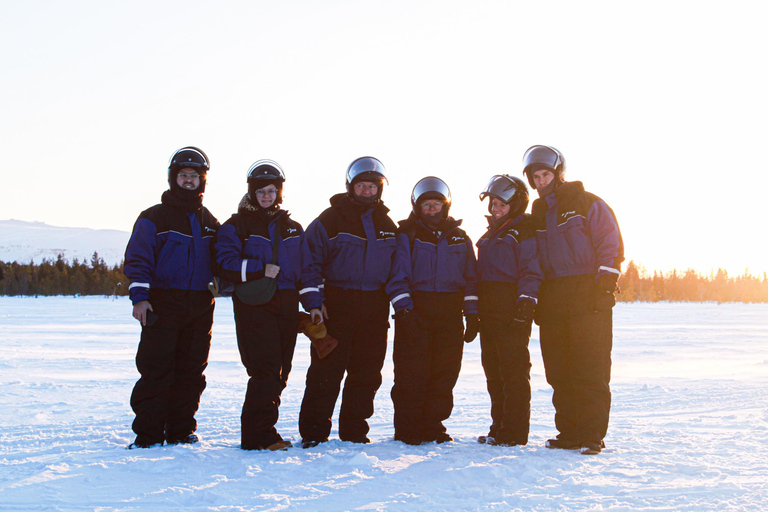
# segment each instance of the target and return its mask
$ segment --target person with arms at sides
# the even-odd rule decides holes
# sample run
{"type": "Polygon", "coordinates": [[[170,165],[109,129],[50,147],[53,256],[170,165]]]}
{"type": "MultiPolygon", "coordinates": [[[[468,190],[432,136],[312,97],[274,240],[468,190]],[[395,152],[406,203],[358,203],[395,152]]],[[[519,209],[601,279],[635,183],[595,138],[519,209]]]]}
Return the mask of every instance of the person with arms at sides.
{"type": "Polygon", "coordinates": [[[394,383],[391,393],[394,406],[395,439],[410,445],[432,442],[442,443],[453,441],[442,422],[450,416],[453,406],[453,389],[460,373],[464,342],[472,342],[479,332],[476,262],[472,241],[460,227],[461,221],[450,218],[451,191],[443,180],[432,176],[421,179],[415,186],[411,198],[412,212],[407,219],[399,223],[394,276],[387,288],[395,308],[394,383]],[[462,320],[466,317],[466,329],[462,320]]]}
{"type": "Polygon", "coordinates": [[[612,314],[621,264],[624,259],[623,241],[615,215],[603,200],[585,190],[582,182],[565,182],[566,162],[561,152],[551,146],[537,145],[527,149],[523,159],[523,172],[540,197],[532,205],[532,218],[536,226],[540,262],[544,275],[534,319],[540,327],[540,340],[547,381],[553,388],[553,404],[555,408],[555,425],[560,434],[546,442],[548,448],[580,450],[584,454],[598,454],[605,447],[604,438],[607,432],[611,402],[610,380],[612,341],[612,314]]]}
{"type": "Polygon", "coordinates": [[[525,212],[529,202],[528,190],[524,182],[518,178],[503,174],[492,177],[480,196],[480,200],[489,199],[488,231],[477,241],[478,253],[479,297],[481,357],[491,401],[491,414],[492,422],[488,435],[479,437],[478,442],[501,446],[527,445],[529,432],[531,392],[530,375],[531,362],[528,347],[531,331],[531,325],[539,289],[543,276],[538,260],[535,228],[525,212]]]}
{"type": "Polygon", "coordinates": [[[133,308],[133,315],[142,325],[141,338],[136,358],[137,369],[141,375],[133,390],[131,404],[136,416],[132,426],[137,438],[128,448],[147,448],[167,444],[190,444],[199,442],[195,417],[206,381],[203,373],[208,363],[215,300],[207,287],[212,278],[210,244],[219,227],[219,222],[202,204],[210,162],[202,150],[189,146],[176,151],[171,158],[168,170],[169,190],[163,193],[161,203],[142,212],[135,224],[126,250],[124,272],[131,283],[129,287],[133,308]]]}

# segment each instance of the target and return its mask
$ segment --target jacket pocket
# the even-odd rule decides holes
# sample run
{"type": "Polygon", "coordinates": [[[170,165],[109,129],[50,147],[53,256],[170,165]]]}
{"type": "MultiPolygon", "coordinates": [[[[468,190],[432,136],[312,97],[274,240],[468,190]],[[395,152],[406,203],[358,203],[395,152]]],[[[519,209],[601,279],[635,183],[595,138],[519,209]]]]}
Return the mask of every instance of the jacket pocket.
{"type": "Polygon", "coordinates": [[[171,287],[176,287],[185,288],[192,273],[192,263],[191,258],[193,237],[174,232],[169,232],[164,243],[161,248],[159,253],[155,271],[155,281],[162,285],[168,285],[171,287]]]}

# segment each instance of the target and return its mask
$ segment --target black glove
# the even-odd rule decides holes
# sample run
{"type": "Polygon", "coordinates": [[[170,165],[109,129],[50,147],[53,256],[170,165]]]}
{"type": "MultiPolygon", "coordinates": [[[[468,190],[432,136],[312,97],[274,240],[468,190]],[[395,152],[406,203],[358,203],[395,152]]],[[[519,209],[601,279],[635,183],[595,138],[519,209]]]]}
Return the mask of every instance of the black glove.
{"type": "Polygon", "coordinates": [[[521,300],[517,305],[516,311],[514,317],[514,325],[523,326],[530,323],[533,318],[534,314],[534,304],[529,300],[521,300]]]}
{"type": "Polygon", "coordinates": [[[418,316],[415,310],[409,309],[402,309],[398,311],[392,316],[395,320],[396,330],[398,327],[406,332],[410,332],[417,327],[418,316]]]}
{"type": "Polygon", "coordinates": [[[616,304],[614,293],[617,289],[618,275],[612,273],[610,274],[604,274],[599,277],[595,286],[594,313],[610,311],[616,304]]]}
{"type": "Polygon", "coordinates": [[[465,320],[466,326],[463,339],[465,343],[469,343],[473,341],[477,336],[479,329],[480,323],[478,314],[465,314],[465,320]]]}

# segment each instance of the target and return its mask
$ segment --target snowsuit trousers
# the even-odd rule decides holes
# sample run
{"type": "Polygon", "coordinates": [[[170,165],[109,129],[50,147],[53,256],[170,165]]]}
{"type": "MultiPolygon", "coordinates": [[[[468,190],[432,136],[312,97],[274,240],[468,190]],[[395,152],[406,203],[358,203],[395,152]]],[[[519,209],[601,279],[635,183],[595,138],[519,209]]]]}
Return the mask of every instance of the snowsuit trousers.
{"type": "Polygon", "coordinates": [[[555,423],[560,438],[578,443],[602,441],[607,432],[611,402],[610,384],[612,340],[612,311],[594,312],[594,274],[543,281],[536,318],[539,324],[542,354],[547,380],[553,389],[553,404],[556,410],[555,423]]]}
{"type": "Polygon", "coordinates": [[[153,326],[143,326],[136,358],[137,368],[141,376],[134,386],[130,402],[136,417],[133,423],[133,429],[137,436],[137,444],[152,444],[178,440],[194,432],[198,426],[194,417],[198,408],[201,395],[206,386],[204,371],[207,366],[210,348],[214,306],[214,300],[209,291],[169,290],[151,290],[149,301],[159,318],[153,326]]]}
{"type": "Polygon", "coordinates": [[[296,289],[276,290],[272,299],[266,304],[255,306],[247,305],[233,295],[233,300],[237,339],[241,360],[249,376],[246,393],[241,415],[241,449],[263,449],[283,439],[275,428],[279,415],[278,411],[282,391],[286,386],[291,369],[297,335],[299,295],[296,289]]]}
{"type": "Polygon", "coordinates": [[[419,442],[435,440],[447,430],[442,421],[450,417],[453,406],[453,390],[460,372],[463,353],[463,292],[416,292],[411,293],[415,311],[396,321],[394,348],[394,385],[391,391],[394,408],[395,439],[419,442]]]}
{"type": "Polygon", "coordinates": [[[481,358],[487,381],[487,387],[491,400],[491,413],[492,423],[488,434],[501,442],[523,445],[527,444],[529,434],[531,393],[530,375],[531,363],[528,346],[531,332],[531,321],[523,324],[514,321],[515,307],[517,299],[517,287],[515,283],[497,282],[480,282],[479,295],[481,358]]]}
{"type": "Polygon", "coordinates": [[[330,434],[332,417],[342,380],[346,374],[339,418],[339,438],[345,441],[359,440],[365,437],[369,430],[367,421],[374,413],[374,398],[382,380],[381,372],[386,354],[389,306],[389,299],[383,290],[367,291],[342,289],[325,285],[325,303],[329,318],[325,320],[328,333],[339,341],[337,347],[323,359],[318,358],[315,348],[311,347],[311,362],[307,373],[305,394],[302,402],[299,421],[299,431],[305,441],[324,441],[330,434]]]}

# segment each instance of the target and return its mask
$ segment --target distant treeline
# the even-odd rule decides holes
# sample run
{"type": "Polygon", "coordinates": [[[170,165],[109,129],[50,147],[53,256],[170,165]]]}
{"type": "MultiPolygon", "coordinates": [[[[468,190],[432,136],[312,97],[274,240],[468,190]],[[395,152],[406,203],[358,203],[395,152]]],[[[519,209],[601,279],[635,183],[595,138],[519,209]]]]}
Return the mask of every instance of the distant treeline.
{"type": "Polygon", "coordinates": [[[129,292],[124,284],[128,282],[123,273],[123,265],[109,267],[95,251],[90,260],[81,262],[75,258],[71,264],[60,255],[55,261],[45,259],[39,265],[32,263],[25,264],[0,262],[0,295],[22,296],[89,295],[125,295],[129,292]]]}
{"type": "Polygon", "coordinates": [[[754,276],[746,272],[741,276],[732,277],[722,268],[708,275],[703,275],[691,269],[682,272],[677,270],[665,273],[654,271],[652,275],[630,260],[619,281],[621,292],[617,299],[623,302],[633,302],[637,301],[648,302],[664,301],[683,302],[727,302],[764,303],[768,302],[768,276],[765,272],[761,277],[754,276]]]}
{"type": "MultiPolygon", "coordinates": [[[[665,273],[655,271],[650,274],[630,260],[619,282],[621,290],[617,300],[624,302],[649,302],[664,301],[687,302],[725,302],[768,303],[768,276],[765,272],[760,278],[747,273],[732,278],[723,268],[707,276],[690,269],[682,272],[677,270],[665,273]]],[[[62,295],[126,295],[128,282],[123,273],[123,264],[109,267],[95,251],[89,262],[79,262],[76,258],[71,264],[60,255],[56,260],[45,260],[40,264],[0,263],[0,295],[13,296],[62,295]]]]}

